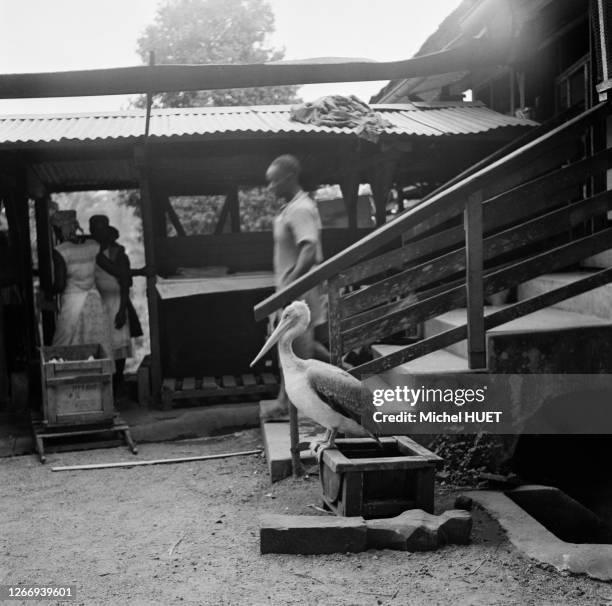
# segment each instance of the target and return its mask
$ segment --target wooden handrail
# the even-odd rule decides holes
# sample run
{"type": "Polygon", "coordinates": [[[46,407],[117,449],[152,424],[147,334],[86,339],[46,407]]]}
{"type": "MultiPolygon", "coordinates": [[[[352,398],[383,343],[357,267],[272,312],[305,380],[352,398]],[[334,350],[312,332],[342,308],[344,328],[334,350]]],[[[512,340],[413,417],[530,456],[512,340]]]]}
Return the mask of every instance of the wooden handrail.
{"type": "Polygon", "coordinates": [[[256,305],[254,309],[255,319],[260,320],[299,297],[315,286],[336,275],[344,269],[398,237],[413,229],[418,233],[418,225],[428,219],[436,226],[462,212],[467,198],[472,193],[480,189],[487,191],[486,185],[497,182],[502,184],[506,182],[508,173],[514,165],[527,163],[530,157],[539,157],[556,143],[596,120],[609,111],[608,103],[601,103],[573,119],[531,141],[525,145],[445,189],[422,204],[406,212],[331,258],[287,287],[256,305]]]}

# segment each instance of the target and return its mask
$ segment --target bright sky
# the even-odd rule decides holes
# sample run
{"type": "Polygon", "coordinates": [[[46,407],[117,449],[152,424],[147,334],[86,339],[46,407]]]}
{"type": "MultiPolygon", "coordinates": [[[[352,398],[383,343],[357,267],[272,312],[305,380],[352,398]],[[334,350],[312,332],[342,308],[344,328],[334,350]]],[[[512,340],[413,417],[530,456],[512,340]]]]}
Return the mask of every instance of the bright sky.
{"type": "MultiPolygon", "coordinates": [[[[129,66],[141,64],[136,52],[136,40],[145,27],[153,20],[159,0],[0,0],[0,73],[37,72],[129,66]]],[[[318,57],[351,57],[387,61],[410,58],[445,17],[459,4],[460,0],[299,0],[269,0],[276,16],[276,31],[271,41],[274,46],[285,48],[285,59],[300,59],[318,57]]],[[[126,108],[130,99],[120,96],[15,100],[0,100],[0,113],[35,113],[110,110],[126,108]]],[[[355,94],[366,101],[383,86],[385,82],[306,85],[299,92],[304,100],[311,100],[326,94],[355,94]]]]}

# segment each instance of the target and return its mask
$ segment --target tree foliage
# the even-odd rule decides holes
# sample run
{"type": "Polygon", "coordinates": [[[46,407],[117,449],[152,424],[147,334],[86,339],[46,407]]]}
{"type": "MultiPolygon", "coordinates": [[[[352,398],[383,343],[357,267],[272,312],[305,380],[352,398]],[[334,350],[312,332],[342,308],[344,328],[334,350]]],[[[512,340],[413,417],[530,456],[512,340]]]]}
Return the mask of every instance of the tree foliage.
{"type": "MultiPolygon", "coordinates": [[[[268,45],[268,37],[274,30],[274,16],[270,5],[264,0],[168,0],[159,7],[154,23],[148,26],[137,42],[138,52],[144,62],[148,62],[148,51],[154,51],[156,64],[236,64],[263,63],[283,59],[284,49],[275,49],[268,45]]],[[[180,107],[279,104],[296,102],[296,86],[276,86],[244,89],[234,89],[161,93],[154,97],[155,107],[180,107]]],[[[141,97],[136,105],[142,106],[145,100],[141,97]]]]}

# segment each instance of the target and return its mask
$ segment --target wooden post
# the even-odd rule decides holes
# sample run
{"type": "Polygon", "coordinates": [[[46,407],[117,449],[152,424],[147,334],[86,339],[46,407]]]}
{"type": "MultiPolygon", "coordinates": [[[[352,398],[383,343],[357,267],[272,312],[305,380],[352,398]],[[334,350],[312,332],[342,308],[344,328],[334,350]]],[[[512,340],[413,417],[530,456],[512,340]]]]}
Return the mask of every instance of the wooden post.
{"type": "Polygon", "coordinates": [[[376,227],[386,224],[386,205],[389,192],[393,184],[393,179],[395,171],[396,159],[387,159],[371,179],[371,186],[376,208],[376,227]]]}
{"type": "Polygon", "coordinates": [[[478,191],[469,196],[465,211],[464,224],[466,239],[466,278],[467,300],[468,348],[469,369],[486,368],[486,349],[484,319],[483,268],[482,192],[478,191]]]}
{"type": "Polygon", "coordinates": [[[160,326],[160,322],[158,296],[156,288],[156,278],[157,272],[155,254],[155,238],[153,224],[154,220],[153,216],[151,184],[148,169],[148,155],[145,147],[137,147],[135,151],[135,162],[139,177],[140,187],[141,209],[145,255],[145,263],[147,268],[146,287],[148,305],[151,354],[151,396],[154,403],[160,406],[162,380],[160,326]]]}
{"type": "Polygon", "coordinates": [[[358,201],[359,185],[359,179],[357,170],[351,170],[339,184],[340,186],[347,212],[348,220],[348,226],[349,230],[357,230],[358,201]]]}
{"type": "Polygon", "coordinates": [[[300,477],[304,475],[304,468],[301,461],[299,446],[299,424],[297,408],[290,402],[288,403],[290,438],[290,447],[293,475],[296,477],[300,477]]]}
{"type": "Polygon", "coordinates": [[[52,242],[49,221],[49,205],[50,199],[48,195],[44,195],[35,199],[35,209],[39,279],[41,294],[40,308],[43,333],[43,345],[50,345],[55,329],[55,309],[54,302],[55,298],[52,292],[54,278],[53,273],[52,242]]]}
{"type": "Polygon", "coordinates": [[[333,278],[328,281],[328,323],[329,341],[330,363],[337,366],[341,366],[343,350],[342,344],[341,331],[340,298],[340,287],[336,278],[333,278]]]}
{"type": "Polygon", "coordinates": [[[238,192],[238,187],[234,186],[227,194],[226,203],[229,207],[230,217],[231,233],[238,233],[241,231],[240,222],[239,201],[238,192]]]}
{"type": "Polygon", "coordinates": [[[26,322],[24,328],[24,342],[27,346],[28,360],[32,360],[36,354],[36,329],[37,321],[34,302],[32,256],[29,217],[29,200],[26,187],[25,172],[23,165],[17,164],[16,169],[18,177],[15,190],[5,197],[7,217],[9,224],[9,229],[16,235],[17,269],[25,303],[26,322]]]}

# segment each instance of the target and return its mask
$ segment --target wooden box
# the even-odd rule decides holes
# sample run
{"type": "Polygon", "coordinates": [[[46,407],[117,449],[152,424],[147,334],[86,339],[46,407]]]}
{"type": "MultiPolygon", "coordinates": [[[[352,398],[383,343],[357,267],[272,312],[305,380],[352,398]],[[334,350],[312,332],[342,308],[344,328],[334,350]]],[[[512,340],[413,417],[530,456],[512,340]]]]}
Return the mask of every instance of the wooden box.
{"type": "Polygon", "coordinates": [[[337,449],[325,450],[322,457],[321,476],[324,503],[340,516],[362,516],[366,518],[379,518],[396,516],[408,509],[419,508],[433,514],[435,469],[443,460],[422,446],[405,436],[382,437],[383,450],[371,439],[359,439],[349,438],[336,440],[337,449]]]}
{"type": "Polygon", "coordinates": [[[108,358],[99,344],[85,345],[41,347],[41,364],[44,423],[51,426],[94,424],[112,420],[115,413],[113,402],[112,384],[113,362],[108,358]]]}

